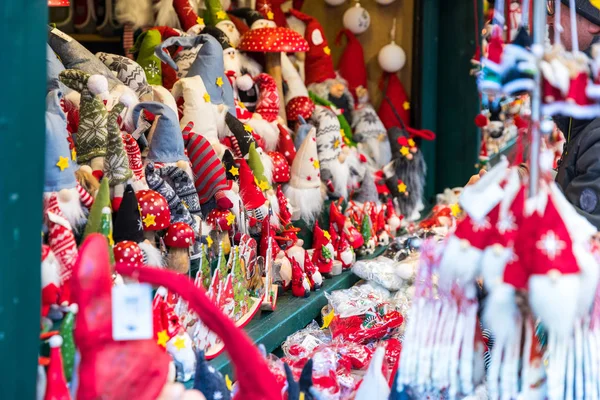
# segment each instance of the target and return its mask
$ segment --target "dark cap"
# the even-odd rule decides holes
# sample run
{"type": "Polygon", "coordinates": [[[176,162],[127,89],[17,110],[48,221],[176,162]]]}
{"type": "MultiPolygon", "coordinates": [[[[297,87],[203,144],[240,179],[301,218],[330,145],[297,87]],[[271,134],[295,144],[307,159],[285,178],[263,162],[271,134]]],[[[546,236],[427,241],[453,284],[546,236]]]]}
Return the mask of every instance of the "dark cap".
{"type": "MultiPolygon", "coordinates": [[[[577,14],[591,22],[596,25],[600,26],[600,10],[591,4],[589,0],[575,0],[577,14]]],[[[568,7],[569,5],[569,0],[561,0],[562,3],[568,7]]]]}

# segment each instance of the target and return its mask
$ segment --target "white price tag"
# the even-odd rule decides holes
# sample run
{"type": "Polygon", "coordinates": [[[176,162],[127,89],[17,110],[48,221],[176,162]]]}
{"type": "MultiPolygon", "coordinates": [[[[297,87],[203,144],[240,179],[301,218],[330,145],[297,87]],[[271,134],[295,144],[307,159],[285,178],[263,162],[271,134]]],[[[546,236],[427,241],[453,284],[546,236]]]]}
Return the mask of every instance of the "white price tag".
{"type": "Polygon", "coordinates": [[[301,346],[306,349],[309,353],[311,352],[317,347],[323,343],[321,340],[311,335],[307,335],[303,341],[302,340],[301,346]]]}
{"type": "Polygon", "coordinates": [[[112,291],[112,334],[114,340],[135,340],[150,339],[153,337],[152,304],[152,291],[151,286],[147,284],[134,283],[123,285],[113,286],[112,291]]]}
{"type": "Polygon", "coordinates": [[[146,121],[142,121],[144,122],[141,122],[137,129],[132,133],[132,137],[133,136],[135,140],[138,140],[142,134],[148,130],[152,125],[148,122],[146,121]]]}
{"type": "Polygon", "coordinates": [[[68,43],[72,41],[73,39],[68,35],[56,28],[55,28],[53,29],[52,29],[51,33],[59,37],[68,43]]]}

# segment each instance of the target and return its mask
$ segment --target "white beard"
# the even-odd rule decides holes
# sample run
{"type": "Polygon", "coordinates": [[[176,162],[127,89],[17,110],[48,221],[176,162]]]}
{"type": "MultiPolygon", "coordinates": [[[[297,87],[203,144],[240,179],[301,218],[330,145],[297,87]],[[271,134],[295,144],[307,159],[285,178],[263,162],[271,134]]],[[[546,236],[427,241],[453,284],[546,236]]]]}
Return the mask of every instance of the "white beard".
{"type": "MultiPolygon", "coordinates": [[[[70,194],[70,199],[67,203],[58,198],[57,197],[59,209],[70,224],[74,231],[77,232],[86,223],[88,211],[81,203],[79,194],[76,188],[68,189],[70,194]]],[[[43,194],[46,200],[54,193],[51,192],[43,194]]]]}
{"type": "Polygon", "coordinates": [[[386,137],[385,141],[380,141],[377,137],[367,139],[365,143],[370,155],[373,159],[377,165],[377,169],[380,169],[391,161],[391,149],[390,144],[386,137]]]}
{"type": "Polygon", "coordinates": [[[236,49],[233,57],[228,54],[224,54],[224,68],[226,72],[230,70],[235,72],[236,77],[242,75],[241,71],[242,69],[242,55],[236,49]]]}
{"type": "Polygon", "coordinates": [[[348,165],[344,163],[340,163],[338,159],[334,159],[334,160],[321,164],[325,169],[329,169],[332,174],[332,179],[334,188],[336,193],[342,197],[346,199],[348,198],[348,188],[350,180],[350,171],[348,165]]]}
{"type": "Polygon", "coordinates": [[[310,224],[317,218],[322,209],[324,200],[321,191],[321,187],[313,188],[296,188],[288,184],[284,188],[284,193],[289,200],[289,204],[293,207],[294,213],[293,220],[301,219],[310,224]]]}

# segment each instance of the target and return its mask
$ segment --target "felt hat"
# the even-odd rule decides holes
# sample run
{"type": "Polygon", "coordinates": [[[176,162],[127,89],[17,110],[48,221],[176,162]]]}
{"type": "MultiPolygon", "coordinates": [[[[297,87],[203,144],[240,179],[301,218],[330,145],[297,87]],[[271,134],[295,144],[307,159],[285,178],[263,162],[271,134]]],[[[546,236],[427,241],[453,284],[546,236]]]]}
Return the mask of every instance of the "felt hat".
{"type": "Polygon", "coordinates": [[[61,347],[63,343],[63,337],[56,335],[49,338],[50,352],[50,362],[47,371],[47,381],[44,399],[51,400],[70,400],[71,398],[63,370],[63,362],[61,352],[61,347]]]}
{"type": "Polygon", "coordinates": [[[226,173],[227,180],[235,181],[239,180],[239,170],[235,162],[234,157],[232,153],[229,149],[226,149],[223,154],[221,161],[226,173]]]}
{"type": "Polygon", "coordinates": [[[249,26],[247,25],[243,19],[231,13],[235,10],[230,10],[232,11],[228,11],[228,15],[231,21],[234,25],[235,27],[238,31],[241,36],[249,30],[249,26]]]}
{"type": "Polygon", "coordinates": [[[296,155],[296,148],[293,141],[292,136],[292,131],[288,127],[278,123],[279,134],[279,141],[277,147],[277,152],[283,155],[287,161],[288,165],[291,165],[296,155]]]}
{"type": "Polygon", "coordinates": [[[191,4],[189,0],[173,0],[173,8],[174,8],[182,28],[185,32],[189,32],[193,28],[199,25],[202,25],[202,21],[198,16],[191,4]]]}
{"type": "Polygon", "coordinates": [[[340,124],[335,113],[331,109],[321,106],[316,106],[315,112],[313,114],[311,120],[316,125],[316,138],[319,160],[322,164],[336,159],[341,153],[343,141],[340,131],[341,129],[340,124]]]}
{"type": "Polygon", "coordinates": [[[129,166],[129,161],[124,149],[124,145],[118,120],[124,109],[130,105],[133,100],[129,95],[122,95],[119,101],[112,109],[109,113],[107,122],[108,132],[107,150],[106,157],[104,164],[104,178],[109,180],[110,186],[115,186],[119,184],[123,184],[133,177],[133,173],[129,166]]]}
{"type": "Polygon", "coordinates": [[[225,50],[232,47],[232,45],[227,35],[220,29],[213,26],[206,26],[201,32],[201,34],[208,34],[212,36],[216,39],[218,40],[221,45],[223,50],[225,50]]]}
{"type": "Polygon", "coordinates": [[[128,241],[132,241],[138,243],[144,241],[144,236],[141,217],[139,209],[139,205],[134,191],[132,185],[127,185],[118,211],[114,219],[113,232],[113,237],[115,242],[128,241]]]}
{"type": "Polygon", "coordinates": [[[155,48],[160,45],[161,41],[163,40],[159,31],[155,29],[149,29],[138,36],[134,45],[132,51],[137,54],[136,61],[142,68],[145,74],[148,84],[153,85],[162,85],[163,81],[161,61],[155,54],[155,48]]]}
{"type": "Polygon", "coordinates": [[[112,337],[112,273],[105,238],[96,233],[88,237],[81,246],[80,256],[74,270],[73,289],[73,299],[79,306],[79,314],[76,320],[75,340],[81,356],[79,368],[79,382],[77,399],[118,398],[157,398],[167,381],[170,358],[157,344],[155,340],[151,339],[128,341],[115,341],[112,337]],[[115,363],[114,359],[121,359],[121,363],[115,363]]]}
{"type": "Polygon", "coordinates": [[[124,84],[135,92],[138,97],[152,93],[152,88],[148,83],[144,69],[135,61],[126,57],[119,55],[102,52],[96,53],[96,57],[106,65],[111,71],[115,72],[118,79],[124,84]]]}
{"type": "Polygon", "coordinates": [[[384,73],[380,85],[384,95],[378,110],[378,115],[385,128],[389,129],[394,126],[401,126],[400,119],[405,125],[410,125],[410,104],[404,87],[396,74],[384,73]]]}
{"type": "Polygon", "coordinates": [[[192,169],[195,178],[194,185],[197,191],[200,203],[203,204],[207,203],[217,192],[228,188],[227,179],[227,172],[222,164],[213,148],[206,138],[199,134],[191,131],[184,140],[189,158],[192,164],[192,169]]]}
{"type": "Polygon", "coordinates": [[[305,23],[306,27],[304,35],[309,44],[309,50],[306,54],[305,63],[305,83],[307,86],[313,83],[320,83],[328,79],[334,79],[336,76],[331,55],[331,50],[326,39],[324,30],[317,19],[294,9],[290,9],[290,14],[305,23]]]}
{"type": "Polygon", "coordinates": [[[47,94],[46,99],[46,130],[45,171],[44,192],[57,192],[63,189],[71,189],[77,186],[74,164],[67,139],[68,134],[67,129],[67,118],[61,107],[61,103],[62,94],[58,89],[54,89],[47,94]]]}
{"type": "Polygon", "coordinates": [[[197,355],[196,370],[194,378],[194,384],[193,388],[200,391],[206,399],[215,399],[230,400],[231,396],[223,375],[207,362],[203,351],[199,351],[197,355]]]}
{"type": "Polygon", "coordinates": [[[337,70],[341,77],[345,79],[348,85],[349,90],[357,103],[356,89],[361,86],[368,90],[367,79],[367,72],[363,48],[361,43],[351,31],[347,29],[342,29],[338,34],[336,40],[337,45],[341,44],[343,35],[347,40],[346,46],[338,62],[337,70]]]}
{"type": "Polygon", "coordinates": [[[169,65],[177,71],[179,66],[177,66],[166,49],[174,44],[186,48],[194,48],[202,45],[195,58],[186,75],[190,77],[197,76],[201,77],[208,93],[213,104],[225,104],[232,115],[235,115],[235,107],[232,87],[224,71],[223,49],[219,41],[209,34],[201,34],[197,36],[181,37],[173,37],[166,40],[155,50],[156,54],[161,60],[169,65]]]}
{"type": "Polygon", "coordinates": [[[317,151],[316,130],[313,126],[308,133],[305,138],[297,153],[291,168],[290,186],[300,189],[305,188],[316,188],[320,187],[320,165],[317,151]]]}
{"type": "Polygon", "coordinates": [[[140,149],[138,144],[134,137],[131,134],[125,133],[123,137],[125,148],[126,153],[128,158],[129,166],[132,171],[134,175],[136,180],[141,180],[144,178],[143,171],[142,157],[140,149]]]}
{"type": "Polygon", "coordinates": [[[90,75],[102,75],[108,82],[108,89],[111,90],[121,83],[107,67],[88,50],[76,40],[58,29],[48,26],[48,44],[60,59],[66,69],[71,69],[78,70],[90,75]]]}
{"type": "Polygon", "coordinates": [[[155,129],[147,159],[151,161],[167,163],[173,163],[182,160],[187,160],[184,149],[184,145],[178,118],[177,114],[165,104],[157,102],[141,102],[134,107],[133,112],[133,119],[137,127],[140,113],[145,110],[151,113],[156,117],[160,117],[156,123],[157,125],[155,129]]]}
{"type": "Polygon", "coordinates": [[[267,18],[264,14],[257,10],[252,9],[247,7],[244,7],[229,11],[231,14],[244,20],[247,26],[251,29],[256,22],[263,20],[267,20],[267,18]]]}
{"type": "Polygon", "coordinates": [[[212,26],[216,26],[219,22],[229,20],[229,18],[227,14],[224,10],[220,0],[206,0],[205,3],[206,7],[205,18],[206,25],[212,26]]]}
{"type": "Polygon", "coordinates": [[[238,159],[239,166],[239,170],[240,178],[239,176],[240,196],[246,208],[250,210],[257,209],[262,206],[263,206],[266,200],[261,190],[256,183],[253,173],[245,159],[238,159]]]}
{"type": "Polygon", "coordinates": [[[256,10],[260,12],[265,16],[267,20],[272,21],[279,27],[287,27],[287,20],[285,14],[282,9],[283,0],[257,0],[255,6],[256,10]]]}
{"type": "MultiPolygon", "coordinates": [[[[106,224],[105,224],[107,215],[106,211],[111,209],[111,204],[109,182],[107,179],[102,179],[95,199],[90,211],[83,235],[84,238],[93,233],[102,233],[106,236],[107,234],[113,232],[106,232],[106,224]]],[[[112,221],[110,226],[112,229],[112,221]]]]}
{"type": "Polygon", "coordinates": [[[234,134],[231,138],[234,155],[239,158],[244,157],[248,154],[251,145],[256,143],[253,134],[253,130],[248,124],[244,124],[235,117],[229,114],[227,114],[225,120],[228,129],[234,134]]]}
{"type": "Polygon", "coordinates": [[[384,125],[371,104],[367,103],[361,105],[353,111],[353,117],[352,127],[353,131],[353,139],[359,142],[380,137],[381,135],[385,136],[387,131],[384,125]]]}
{"type": "Polygon", "coordinates": [[[261,190],[265,191],[271,188],[268,180],[265,175],[265,169],[259,153],[256,148],[256,143],[251,143],[248,154],[248,164],[251,169],[256,181],[256,183],[261,190]]]}
{"type": "Polygon", "coordinates": [[[314,127],[312,124],[306,122],[305,118],[300,117],[299,120],[300,124],[297,126],[296,131],[294,142],[295,147],[299,149],[309,131],[314,127]]]}
{"type": "Polygon", "coordinates": [[[135,275],[140,281],[163,286],[172,291],[179,294],[189,304],[191,309],[199,316],[208,329],[221,338],[234,366],[234,372],[237,379],[237,387],[236,398],[251,400],[277,399],[281,397],[281,390],[269,368],[265,359],[244,332],[235,326],[234,322],[227,318],[207,296],[204,291],[197,288],[189,278],[170,271],[120,264],[116,266],[116,272],[129,276],[135,275]]]}
{"type": "Polygon", "coordinates": [[[193,180],[188,173],[178,166],[170,165],[158,169],[158,174],[170,185],[192,215],[196,215],[201,216],[201,206],[198,194],[195,188],[193,180]]]}
{"type": "Polygon", "coordinates": [[[261,73],[254,78],[255,83],[259,86],[259,93],[257,102],[255,112],[261,115],[266,121],[271,122],[275,121],[279,113],[280,100],[276,82],[273,77],[265,73],[261,73]]]}
{"type": "Polygon", "coordinates": [[[329,234],[326,235],[324,230],[319,226],[318,221],[316,221],[314,226],[313,229],[313,240],[312,245],[315,250],[320,250],[321,246],[326,246],[330,244],[331,244],[331,239],[327,237],[329,234]]]}
{"type": "Polygon", "coordinates": [[[61,88],[60,86],[59,75],[65,68],[60,60],[48,44],[46,47],[46,66],[47,88],[48,91],[61,88]]]}
{"type": "Polygon", "coordinates": [[[108,137],[107,123],[108,113],[100,95],[108,96],[108,90],[107,81],[102,75],[90,75],[82,71],[70,69],[61,72],[59,76],[61,82],[81,94],[79,111],[80,115],[79,127],[75,138],[75,142],[77,153],[77,160],[80,164],[85,163],[96,157],[102,157],[106,156],[108,137]]]}

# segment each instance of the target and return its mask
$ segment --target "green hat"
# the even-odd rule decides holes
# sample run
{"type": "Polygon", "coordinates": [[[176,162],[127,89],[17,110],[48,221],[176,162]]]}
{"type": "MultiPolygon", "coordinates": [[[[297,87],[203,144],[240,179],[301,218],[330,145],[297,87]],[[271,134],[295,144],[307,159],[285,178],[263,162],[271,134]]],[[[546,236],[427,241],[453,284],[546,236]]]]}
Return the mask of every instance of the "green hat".
{"type": "Polygon", "coordinates": [[[119,184],[123,184],[134,176],[129,166],[129,160],[125,151],[121,135],[121,131],[118,122],[118,118],[122,111],[134,101],[130,95],[125,94],[121,96],[119,103],[114,106],[110,112],[108,118],[108,143],[106,156],[104,164],[104,177],[109,180],[110,186],[115,186],[119,184]]]}
{"type": "Polygon", "coordinates": [[[230,19],[225,11],[222,6],[220,0],[205,0],[206,9],[204,18],[207,26],[216,26],[217,23],[224,21],[229,21],[230,19]]]}
{"type": "Polygon", "coordinates": [[[60,326],[59,334],[63,339],[63,343],[61,347],[61,353],[63,360],[63,369],[66,381],[70,382],[72,377],[75,363],[75,357],[76,349],[73,332],[74,328],[75,316],[78,312],[78,308],[77,304],[71,304],[68,309],[60,326]]]}
{"type": "Polygon", "coordinates": [[[362,237],[363,237],[365,244],[371,239],[372,233],[372,224],[371,219],[368,213],[366,212],[365,211],[361,224],[361,229],[360,229],[362,237]]]}
{"type": "Polygon", "coordinates": [[[248,154],[248,163],[252,171],[256,181],[257,186],[263,191],[269,190],[271,187],[267,179],[264,174],[264,167],[261,160],[260,156],[257,150],[254,141],[250,146],[248,154]]]}
{"type": "Polygon", "coordinates": [[[145,73],[147,81],[149,85],[162,85],[162,72],[161,61],[155,54],[155,49],[162,41],[161,33],[154,28],[143,33],[138,37],[132,50],[137,54],[136,62],[142,67],[145,73]]]}
{"type": "Polygon", "coordinates": [[[87,223],[84,232],[84,239],[89,235],[93,233],[100,233],[106,237],[110,256],[111,263],[114,264],[114,256],[112,248],[114,243],[112,236],[112,217],[109,184],[108,179],[104,178],[101,182],[97,195],[91,208],[87,223]]]}

